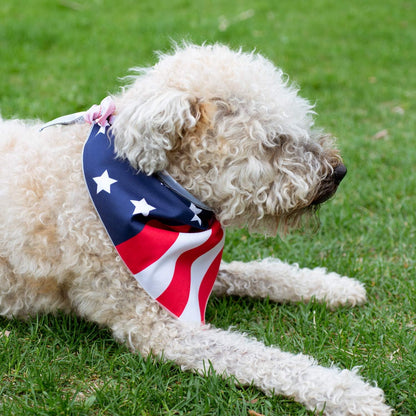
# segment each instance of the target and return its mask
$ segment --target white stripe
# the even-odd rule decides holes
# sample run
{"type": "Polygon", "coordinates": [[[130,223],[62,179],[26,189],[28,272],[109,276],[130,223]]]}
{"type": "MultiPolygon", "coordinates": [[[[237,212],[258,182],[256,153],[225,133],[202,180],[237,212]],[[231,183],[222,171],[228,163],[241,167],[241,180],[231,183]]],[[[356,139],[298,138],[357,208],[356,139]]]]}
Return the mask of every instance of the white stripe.
{"type": "Polygon", "coordinates": [[[180,233],[173,245],[169,248],[163,256],[143,270],[136,274],[135,278],[151,297],[155,299],[159,297],[168,287],[172,280],[177,260],[180,255],[189,250],[199,246],[207,241],[211,235],[212,231],[211,229],[196,233],[180,233]]]}
{"type": "Polygon", "coordinates": [[[191,287],[188,302],[183,312],[179,317],[179,320],[190,322],[201,322],[201,314],[199,304],[199,291],[203,278],[211,265],[224,246],[225,234],[219,243],[206,253],[200,256],[193,264],[191,270],[191,287]]]}

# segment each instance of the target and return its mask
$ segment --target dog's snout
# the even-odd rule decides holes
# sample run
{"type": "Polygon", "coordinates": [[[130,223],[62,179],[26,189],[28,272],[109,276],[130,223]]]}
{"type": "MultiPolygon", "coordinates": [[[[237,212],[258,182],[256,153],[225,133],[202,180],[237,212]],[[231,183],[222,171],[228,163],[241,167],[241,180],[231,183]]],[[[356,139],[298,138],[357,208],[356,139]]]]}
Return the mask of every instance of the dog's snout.
{"type": "Polygon", "coordinates": [[[335,194],[338,186],[345,176],[347,172],[347,168],[343,164],[339,164],[339,165],[335,167],[331,177],[326,178],[322,183],[319,192],[316,196],[311,205],[317,205],[321,204],[326,201],[335,194]]]}
{"type": "Polygon", "coordinates": [[[342,181],[345,176],[347,172],[347,168],[342,164],[339,165],[334,168],[333,176],[334,180],[337,185],[342,181]]]}

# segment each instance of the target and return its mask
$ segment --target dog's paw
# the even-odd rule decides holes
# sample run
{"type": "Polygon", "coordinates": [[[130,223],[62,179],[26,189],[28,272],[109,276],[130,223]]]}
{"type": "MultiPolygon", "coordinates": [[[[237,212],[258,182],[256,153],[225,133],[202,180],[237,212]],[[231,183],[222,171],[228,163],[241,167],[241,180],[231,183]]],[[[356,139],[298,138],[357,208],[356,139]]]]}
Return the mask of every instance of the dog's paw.
{"type": "Polygon", "coordinates": [[[338,382],[334,384],[332,389],[330,389],[331,399],[325,403],[323,414],[327,416],[390,416],[392,412],[391,408],[385,404],[383,391],[379,388],[371,385],[365,382],[353,371],[344,370],[339,373],[338,382]]]}
{"type": "Polygon", "coordinates": [[[364,304],[367,299],[364,284],[355,279],[339,275],[335,273],[329,273],[327,276],[327,282],[325,289],[325,294],[323,298],[331,309],[341,306],[354,306],[364,304]]]}
{"type": "Polygon", "coordinates": [[[308,387],[309,400],[307,399],[303,401],[307,408],[325,416],[390,416],[392,412],[391,408],[385,404],[384,394],[383,390],[368,383],[361,378],[356,369],[350,370],[340,370],[334,367],[330,368],[325,368],[317,366],[310,369],[310,371],[303,380],[308,387]],[[320,382],[316,383],[319,377],[320,382]]]}
{"type": "Polygon", "coordinates": [[[354,306],[362,304],[366,302],[366,292],[364,284],[355,279],[340,275],[334,272],[329,272],[324,268],[317,267],[313,269],[304,268],[299,270],[302,276],[301,284],[298,285],[302,290],[297,293],[302,293],[304,301],[308,301],[312,298],[319,302],[326,302],[327,306],[331,309],[341,306],[354,306]]]}

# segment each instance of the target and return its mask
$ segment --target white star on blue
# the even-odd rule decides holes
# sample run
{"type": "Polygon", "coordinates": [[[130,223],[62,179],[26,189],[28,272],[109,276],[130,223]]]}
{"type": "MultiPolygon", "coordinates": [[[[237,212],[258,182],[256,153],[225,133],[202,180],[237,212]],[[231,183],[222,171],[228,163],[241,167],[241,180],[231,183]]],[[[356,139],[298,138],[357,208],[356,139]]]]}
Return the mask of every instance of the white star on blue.
{"type": "Polygon", "coordinates": [[[140,214],[144,216],[148,216],[150,212],[156,208],[147,203],[147,201],[143,197],[140,201],[134,200],[129,201],[135,206],[135,207],[134,211],[132,215],[140,214]]]}
{"type": "Polygon", "coordinates": [[[97,194],[101,192],[102,191],[104,191],[110,194],[111,192],[111,185],[117,182],[117,180],[110,178],[107,170],[105,170],[102,174],[102,175],[97,177],[93,177],[93,180],[96,182],[97,186],[97,194]]]}
{"type": "Polygon", "coordinates": [[[198,215],[199,214],[203,211],[202,210],[198,208],[192,203],[191,204],[189,208],[194,214],[193,219],[192,217],[191,221],[197,221],[199,224],[200,225],[202,224],[201,220],[198,215]]]}

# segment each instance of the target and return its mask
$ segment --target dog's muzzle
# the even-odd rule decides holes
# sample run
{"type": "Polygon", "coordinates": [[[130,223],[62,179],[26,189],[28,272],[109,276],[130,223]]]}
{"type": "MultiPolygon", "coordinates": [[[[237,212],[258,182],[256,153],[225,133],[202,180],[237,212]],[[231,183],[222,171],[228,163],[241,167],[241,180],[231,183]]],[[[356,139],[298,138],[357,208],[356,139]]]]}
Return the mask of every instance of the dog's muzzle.
{"type": "Polygon", "coordinates": [[[319,192],[316,196],[311,205],[317,205],[321,204],[326,201],[334,195],[336,191],[338,186],[345,176],[347,172],[347,168],[342,164],[336,166],[331,176],[323,182],[319,192]]]}

